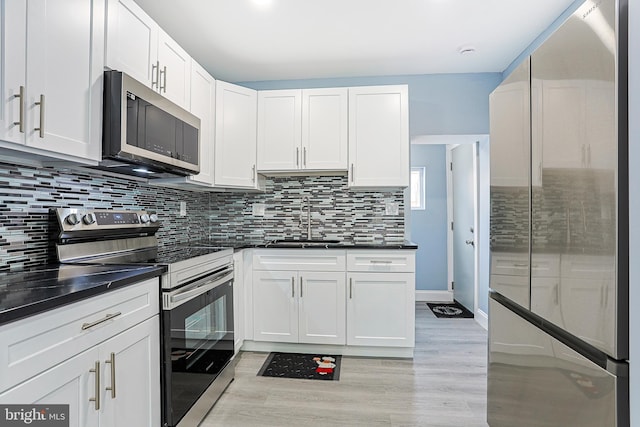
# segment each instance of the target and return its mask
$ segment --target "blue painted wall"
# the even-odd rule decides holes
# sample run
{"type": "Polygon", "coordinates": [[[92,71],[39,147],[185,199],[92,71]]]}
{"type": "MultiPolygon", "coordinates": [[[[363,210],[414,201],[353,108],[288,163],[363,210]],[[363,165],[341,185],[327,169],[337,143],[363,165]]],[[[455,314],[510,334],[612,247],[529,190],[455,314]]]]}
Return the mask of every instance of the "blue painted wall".
{"type": "Polygon", "coordinates": [[[366,77],[298,80],[250,82],[241,82],[236,84],[260,90],[356,86],[375,85],[408,84],[409,90],[410,136],[430,135],[487,134],[489,129],[488,95],[502,80],[502,73],[480,73],[476,74],[442,74],[399,76],[366,77]]]}
{"type": "Polygon", "coordinates": [[[523,50],[519,56],[515,58],[509,66],[503,71],[503,79],[507,77],[516,67],[548,38],[577,8],[584,3],[585,0],[576,0],[544,31],[528,46],[523,50]]]}
{"type": "Polygon", "coordinates": [[[446,176],[446,145],[417,145],[413,144],[411,148],[411,167],[426,167],[426,197],[425,210],[411,210],[411,239],[418,244],[419,248],[416,254],[416,290],[447,290],[447,199],[446,176]]]}

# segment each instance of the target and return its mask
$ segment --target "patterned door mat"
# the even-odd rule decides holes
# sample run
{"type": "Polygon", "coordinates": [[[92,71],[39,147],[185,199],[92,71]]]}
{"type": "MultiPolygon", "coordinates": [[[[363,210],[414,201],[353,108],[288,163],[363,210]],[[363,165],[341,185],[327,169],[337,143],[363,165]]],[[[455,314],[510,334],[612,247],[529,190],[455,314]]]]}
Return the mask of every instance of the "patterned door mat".
{"type": "Polygon", "coordinates": [[[267,358],[257,375],[262,376],[289,378],[314,379],[319,380],[339,380],[340,364],[341,356],[331,355],[313,354],[287,353],[271,352],[267,358]]]}
{"type": "Polygon", "coordinates": [[[439,318],[474,318],[474,314],[467,309],[458,302],[454,300],[454,303],[427,303],[432,312],[439,318]]]}

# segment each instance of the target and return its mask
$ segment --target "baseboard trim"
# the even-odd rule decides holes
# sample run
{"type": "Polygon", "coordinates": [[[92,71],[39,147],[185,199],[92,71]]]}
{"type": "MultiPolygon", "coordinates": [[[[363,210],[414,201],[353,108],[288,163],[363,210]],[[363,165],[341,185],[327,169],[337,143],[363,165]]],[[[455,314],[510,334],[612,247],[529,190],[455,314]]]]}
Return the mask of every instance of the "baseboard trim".
{"type": "Polygon", "coordinates": [[[477,309],[475,314],[475,318],[476,322],[482,326],[485,330],[488,330],[488,316],[486,313],[479,309],[477,309]]]}
{"type": "Polygon", "coordinates": [[[347,356],[368,357],[399,358],[413,358],[414,351],[414,347],[384,347],[362,346],[321,345],[307,344],[283,343],[249,341],[245,340],[241,350],[242,351],[269,352],[319,353],[336,354],[347,356]]]}
{"type": "Polygon", "coordinates": [[[442,291],[420,290],[416,290],[415,295],[415,300],[422,302],[453,302],[453,292],[449,291],[442,291]]]}

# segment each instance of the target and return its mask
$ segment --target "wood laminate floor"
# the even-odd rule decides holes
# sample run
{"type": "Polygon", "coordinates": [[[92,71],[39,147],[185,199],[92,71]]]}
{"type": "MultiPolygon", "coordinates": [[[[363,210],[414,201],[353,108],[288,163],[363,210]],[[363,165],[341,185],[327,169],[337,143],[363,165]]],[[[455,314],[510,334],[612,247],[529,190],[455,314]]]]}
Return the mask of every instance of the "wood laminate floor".
{"type": "Polygon", "coordinates": [[[322,381],[260,377],[256,376],[268,353],[241,352],[237,363],[235,379],[202,423],[201,427],[217,427],[262,426],[271,427],[304,426],[377,426],[486,427],[486,366],[487,332],[472,319],[437,319],[424,303],[416,303],[416,344],[414,360],[343,357],[339,381],[322,381]]]}

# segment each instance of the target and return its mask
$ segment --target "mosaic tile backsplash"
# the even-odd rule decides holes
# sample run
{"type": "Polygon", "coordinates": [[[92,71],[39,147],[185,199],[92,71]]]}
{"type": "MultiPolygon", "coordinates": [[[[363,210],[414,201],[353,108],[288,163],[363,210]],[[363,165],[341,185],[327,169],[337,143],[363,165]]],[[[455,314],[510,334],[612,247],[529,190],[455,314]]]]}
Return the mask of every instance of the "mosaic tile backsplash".
{"type": "Polygon", "coordinates": [[[52,261],[54,256],[49,239],[50,220],[49,209],[60,207],[83,207],[107,209],[144,209],[158,213],[163,225],[157,236],[161,246],[203,239],[234,239],[256,242],[286,237],[301,237],[306,234],[306,211],[300,216],[301,202],[307,195],[310,201],[313,238],[323,237],[358,241],[387,243],[402,242],[404,238],[404,203],[402,190],[383,192],[356,192],[348,189],[346,177],[283,177],[266,179],[266,193],[210,193],[162,188],[126,178],[114,177],[84,169],[35,168],[0,163],[0,271],[4,271],[43,264],[52,261]],[[398,215],[385,215],[386,202],[398,204],[398,215]],[[265,217],[253,216],[253,204],[265,204],[265,217]],[[181,200],[187,203],[187,215],[181,218],[178,214],[181,200]]]}

